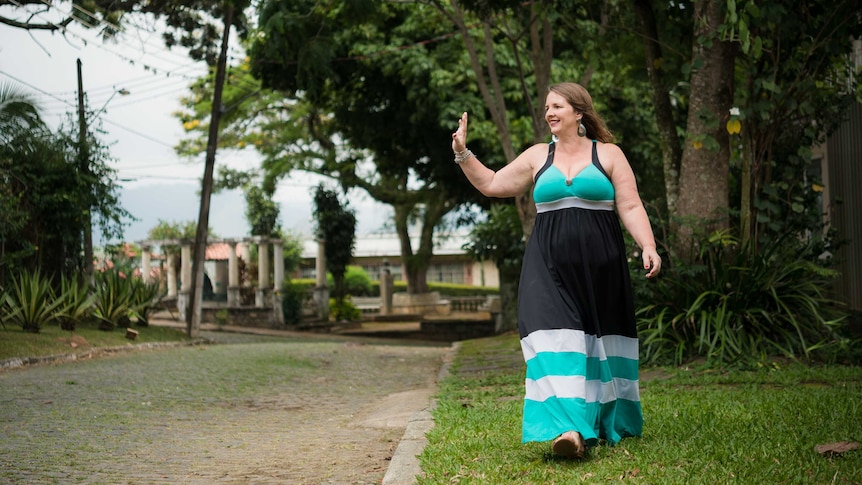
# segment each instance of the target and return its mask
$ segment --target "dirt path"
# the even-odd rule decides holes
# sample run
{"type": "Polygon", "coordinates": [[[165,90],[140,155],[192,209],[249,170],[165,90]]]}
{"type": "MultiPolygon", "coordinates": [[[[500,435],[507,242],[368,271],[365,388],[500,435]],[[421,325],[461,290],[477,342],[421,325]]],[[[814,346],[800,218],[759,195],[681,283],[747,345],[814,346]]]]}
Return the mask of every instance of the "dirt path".
{"type": "Polygon", "coordinates": [[[232,483],[361,484],[380,483],[410,416],[428,405],[440,366],[450,347],[347,339],[220,335],[221,344],[125,353],[86,361],[32,367],[0,372],[0,483],[232,483]]]}

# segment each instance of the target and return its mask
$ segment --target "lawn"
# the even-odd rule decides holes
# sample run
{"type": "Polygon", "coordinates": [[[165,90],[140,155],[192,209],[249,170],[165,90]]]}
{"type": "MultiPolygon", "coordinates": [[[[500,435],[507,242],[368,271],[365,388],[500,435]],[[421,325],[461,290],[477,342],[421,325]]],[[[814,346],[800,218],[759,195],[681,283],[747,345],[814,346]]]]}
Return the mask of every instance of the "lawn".
{"type": "Polygon", "coordinates": [[[74,333],[62,330],[55,324],[43,326],[38,334],[25,332],[18,326],[6,324],[5,328],[0,325],[0,362],[12,358],[40,357],[75,353],[97,348],[124,346],[132,344],[163,342],[180,342],[189,340],[184,333],[178,329],[156,326],[132,327],[139,333],[135,340],[125,338],[126,328],[120,328],[110,331],[99,330],[95,323],[79,325],[74,333]]]}
{"type": "Polygon", "coordinates": [[[815,446],[844,442],[862,442],[862,369],[854,366],[826,365],[810,366],[782,359],[749,371],[689,367],[641,369],[641,396],[645,418],[644,437],[625,439],[613,448],[602,444],[591,450],[585,460],[568,460],[551,455],[549,443],[520,444],[524,367],[516,334],[462,342],[449,374],[440,384],[437,407],[434,412],[435,426],[428,436],[429,443],[420,457],[423,474],[419,479],[420,484],[459,483],[541,484],[596,483],[702,484],[726,483],[759,484],[769,483],[862,484],[862,448],[839,453],[819,453],[815,446]]]}

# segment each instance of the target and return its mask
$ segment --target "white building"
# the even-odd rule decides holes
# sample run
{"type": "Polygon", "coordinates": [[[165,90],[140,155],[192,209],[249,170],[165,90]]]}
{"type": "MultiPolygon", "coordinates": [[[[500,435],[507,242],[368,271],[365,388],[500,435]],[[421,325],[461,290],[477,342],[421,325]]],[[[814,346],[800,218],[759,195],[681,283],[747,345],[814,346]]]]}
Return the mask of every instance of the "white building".
{"type": "MultiPolygon", "coordinates": [[[[469,233],[455,233],[444,235],[435,234],[435,241],[432,258],[427,273],[427,283],[451,283],[478,286],[499,287],[499,275],[495,263],[491,261],[477,262],[462,248],[469,240],[469,233]]],[[[378,280],[384,263],[388,262],[390,271],[396,281],[403,280],[404,269],[401,262],[400,249],[400,240],[396,234],[356,235],[354,250],[353,265],[362,267],[372,279],[378,280]]],[[[315,260],[319,245],[315,239],[305,239],[303,243],[302,259],[299,278],[315,278],[315,260]]],[[[418,246],[418,235],[412,235],[411,244],[415,251],[418,246]]]]}

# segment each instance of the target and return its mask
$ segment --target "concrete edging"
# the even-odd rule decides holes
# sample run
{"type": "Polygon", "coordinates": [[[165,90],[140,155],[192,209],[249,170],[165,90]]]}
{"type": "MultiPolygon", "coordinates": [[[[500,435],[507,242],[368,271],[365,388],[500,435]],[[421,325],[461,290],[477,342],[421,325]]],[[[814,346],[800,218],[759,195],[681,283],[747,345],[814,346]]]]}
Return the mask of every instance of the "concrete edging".
{"type": "Polygon", "coordinates": [[[65,354],[59,354],[36,357],[16,357],[0,361],[0,371],[14,369],[30,365],[36,365],[61,362],[69,362],[73,361],[93,358],[102,355],[135,350],[165,348],[198,345],[210,343],[205,339],[198,339],[188,342],[158,342],[135,344],[120,346],[100,348],[94,348],[84,351],[65,354]]]}
{"type": "MultiPolygon", "coordinates": [[[[418,457],[423,451],[428,442],[426,435],[434,426],[432,412],[436,407],[436,401],[433,397],[428,407],[413,414],[410,418],[404,433],[391,459],[390,464],[382,481],[382,485],[410,485],[416,483],[416,477],[422,473],[418,457]]],[[[451,346],[450,351],[444,356],[443,363],[437,377],[436,383],[448,376],[453,359],[460,347],[460,342],[454,342],[451,346]]]]}

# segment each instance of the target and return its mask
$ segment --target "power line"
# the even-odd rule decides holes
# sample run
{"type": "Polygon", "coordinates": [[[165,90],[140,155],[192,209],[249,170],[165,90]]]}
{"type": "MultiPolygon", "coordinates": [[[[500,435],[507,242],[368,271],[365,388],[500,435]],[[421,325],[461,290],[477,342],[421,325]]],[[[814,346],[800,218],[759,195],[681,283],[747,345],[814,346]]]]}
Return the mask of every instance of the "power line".
{"type": "MultiPolygon", "coordinates": [[[[40,0],[50,8],[53,7],[59,13],[66,17],[74,17],[77,22],[95,30],[103,24],[111,28],[117,34],[111,37],[116,38],[125,33],[124,29],[119,25],[102,18],[93,11],[87,9],[73,2],[71,5],[73,10],[76,10],[87,16],[96,20],[96,24],[89,23],[79,16],[74,15],[72,11],[68,11],[62,10],[51,2],[47,0],[40,0]]],[[[187,57],[175,53],[163,46],[154,46],[159,51],[183,57],[183,60],[187,60],[187,57]]],[[[153,45],[140,38],[142,46],[151,46],[153,45]]],[[[167,62],[174,62],[150,53],[150,54],[167,62]]]]}
{"type": "MultiPolygon", "coordinates": [[[[55,99],[73,109],[78,109],[73,103],[62,99],[29,83],[18,78],[4,71],[0,71],[0,73],[14,80],[39,92],[55,99]]],[[[149,140],[160,144],[169,148],[173,149],[174,147],[162,141],[116,122],[106,118],[102,117],[103,121],[111,124],[125,130],[149,140]]]]}
{"type": "Polygon", "coordinates": [[[77,109],[76,105],[60,98],[31,84],[16,77],[4,71],[0,71],[0,73],[14,80],[19,83],[29,87],[45,95],[55,99],[71,107],[77,109]]]}
{"type": "Polygon", "coordinates": [[[135,181],[143,179],[164,180],[195,181],[199,181],[201,177],[186,176],[188,177],[178,176],[173,176],[151,175],[133,175],[134,178],[126,181],[135,181]]]}
{"type": "Polygon", "coordinates": [[[103,121],[107,123],[137,135],[154,142],[160,145],[173,149],[173,146],[163,141],[130,128],[106,118],[103,118],[103,121]]]}
{"type": "Polygon", "coordinates": [[[179,72],[190,71],[197,66],[191,65],[181,67],[174,71],[167,71],[159,78],[155,80],[152,79],[155,74],[149,74],[142,76],[119,81],[114,83],[95,87],[88,89],[88,92],[94,92],[109,91],[119,85],[128,88],[133,88],[142,84],[163,83],[161,82],[175,83],[184,82],[189,80],[187,76],[180,76],[179,72]],[[171,78],[175,74],[181,78],[171,78]]]}
{"type": "MultiPolygon", "coordinates": [[[[124,54],[108,48],[104,43],[95,43],[95,47],[116,56],[132,65],[141,64],[145,70],[158,74],[161,68],[157,67],[138,59],[134,59],[124,54]]],[[[57,24],[45,16],[43,12],[35,11],[29,11],[34,15],[45,20],[46,23],[56,26],[60,31],[78,39],[88,46],[91,41],[82,35],[77,33],[69,28],[72,24],[68,26],[57,24]]],[[[15,0],[9,0],[22,8],[25,7],[15,0]]],[[[57,9],[58,12],[71,16],[71,12],[67,12],[57,9]]],[[[172,67],[177,67],[176,63],[162,59],[172,64],[172,67]]],[[[87,25],[83,20],[80,24],[87,25]]],[[[41,0],[50,6],[51,4],[41,0]]],[[[142,51],[144,55],[148,54],[142,51]]]]}

